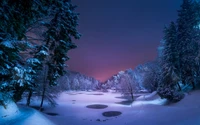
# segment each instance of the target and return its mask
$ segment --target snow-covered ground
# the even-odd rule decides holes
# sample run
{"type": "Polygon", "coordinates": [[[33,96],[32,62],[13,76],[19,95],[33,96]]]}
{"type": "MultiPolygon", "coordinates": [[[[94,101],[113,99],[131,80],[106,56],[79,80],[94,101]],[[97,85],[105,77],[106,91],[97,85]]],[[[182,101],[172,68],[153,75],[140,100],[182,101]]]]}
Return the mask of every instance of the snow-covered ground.
{"type": "Polygon", "coordinates": [[[53,123],[56,125],[200,125],[200,101],[199,97],[200,93],[200,90],[198,90],[186,95],[186,97],[181,101],[175,104],[166,105],[168,102],[164,99],[160,99],[156,92],[146,95],[142,95],[135,99],[134,103],[126,103],[126,99],[122,98],[121,94],[117,93],[109,92],[105,93],[101,92],[85,92],[81,91],[75,92],[76,91],[67,92],[63,92],[57,100],[58,105],[55,107],[46,107],[42,114],[33,109],[24,107],[19,107],[19,111],[13,103],[14,108],[8,117],[2,117],[3,115],[1,113],[0,125],[53,125],[53,123]],[[106,117],[101,114],[107,111],[118,111],[122,113],[121,115],[113,117],[106,117]],[[97,109],[87,108],[86,106],[94,104],[101,104],[109,106],[103,109],[97,109]]]}
{"type": "Polygon", "coordinates": [[[185,97],[185,99],[176,104],[166,105],[167,101],[163,99],[160,99],[156,93],[153,93],[149,95],[139,97],[136,101],[129,105],[125,105],[118,103],[126,100],[122,99],[120,94],[116,93],[87,92],[65,92],[61,94],[57,101],[58,103],[57,107],[47,109],[43,112],[50,113],[54,113],[59,114],[55,116],[45,115],[50,119],[57,125],[200,125],[200,103],[199,99],[200,91],[195,91],[185,97]],[[119,111],[123,113],[116,117],[106,117],[101,114],[106,111],[119,111]],[[92,104],[103,104],[109,106],[104,109],[92,109],[85,107],[92,104]]]}
{"type": "Polygon", "coordinates": [[[15,103],[11,102],[7,104],[6,110],[5,108],[1,106],[0,109],[0,125],[56,125],[53,123],[47,118],[42,114],[36,110],[31,108],[19,106],[18,107],[15,103]]]}

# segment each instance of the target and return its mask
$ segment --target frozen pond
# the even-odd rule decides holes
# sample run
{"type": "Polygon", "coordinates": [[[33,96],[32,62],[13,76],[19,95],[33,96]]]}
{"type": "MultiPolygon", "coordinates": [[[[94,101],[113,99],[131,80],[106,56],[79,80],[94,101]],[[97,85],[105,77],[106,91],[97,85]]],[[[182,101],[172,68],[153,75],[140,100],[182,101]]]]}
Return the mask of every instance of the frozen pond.
{"type": "Polygon", "coordinates": [[[200,125],[200,101],[196,101],[196,104],[190,102],[196,99],[200,93],[199,91],[194,92],[190,95],[186,96],[186,98],[177,104],[165,105],[166,100],[161,99],[154,93],[145,96],[141,96],[132,103],[128,104],[122,104],[118,102],[128,101],[126,99],[120,98],[121,94],[117,93],[113,93],[109,92],[110,93],[94,92],[76,92],[70,91],[72,92],[65,92],[61,94],[57,101],[58,105],[53,108],[48,108],[44,110],[44,112],[53,113],[59,114],[54,116],[50,115],[45,115],[57,125],[100,125],[98,124],[107,125],[166,125],[200,125]],[[114,115],[110,117],[104,116],[103,114],[111,112],[116,113],[119,115],[114,115]],[[93,105],[94,108],[88,108],[89,105],[93,105]],[[105,108],[98,108],[102,106],[101,105],[105,108]]]}

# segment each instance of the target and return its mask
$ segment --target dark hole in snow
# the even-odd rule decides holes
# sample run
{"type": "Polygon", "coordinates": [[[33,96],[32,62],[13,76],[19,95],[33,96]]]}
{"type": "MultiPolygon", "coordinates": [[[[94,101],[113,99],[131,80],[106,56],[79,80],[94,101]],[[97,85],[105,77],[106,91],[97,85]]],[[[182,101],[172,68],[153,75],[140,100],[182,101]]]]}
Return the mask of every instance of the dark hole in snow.
{"type": "Polygon", "coordinates": [[[71,101],[75,101],[77,100],[73,100],[71,101]]]}
{"type": "Polygon", "coordinates": [[[121,115],[122,113],[118,111],[106,111],[108,112],[103,112],[102,115],[106,117],[113,117],[121,115]]]}
{"type": "Polygon", "coordinates": [[[116,102],[116,104],[127,105],[131,105],[133,101],[134,100],[125,100],[127,101],[116,102]]]}
{"type": "Polygon", "coordinates": [[[55,116],[59,115],[56,113],[45,113],[48,115],[55,116]]]}
{"type": "Polygon", "coordinates": [[[106,105],[98,104],[94,104],[93,105],[89,105],[85,106],[88,108],[97,109],[103,109],[109,107],[106,105]]]}

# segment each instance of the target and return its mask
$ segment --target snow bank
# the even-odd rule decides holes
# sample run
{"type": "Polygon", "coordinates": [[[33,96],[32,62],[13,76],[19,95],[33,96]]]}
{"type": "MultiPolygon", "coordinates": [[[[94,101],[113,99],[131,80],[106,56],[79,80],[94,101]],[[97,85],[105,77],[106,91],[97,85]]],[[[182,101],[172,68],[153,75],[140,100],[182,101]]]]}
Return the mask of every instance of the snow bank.
{"type": "MultiPolygon", "coordinates": [[[[56,125],[53,123],[43,115],[39,112],[33,109],[24,109],[22,110],[27,110],[29,111],[27,112],[31,112],[33,113],[25,119],[22,120],[15,125],[56,125]]],[[[25,113],[26,112],[28,111],[23,112],[25,113]]],[[[22,119],[21,117],[20,119],[22,119]]]]}
{"type": "Polygon", "coordinates": [[[16,104],[10,100],[9,99],[6,105],[6,107],[0,106],[0,118],[4,118],[13,117],[16,115],[18,115],[19,111],[19,110],[16,104]]]}
{"type": "Polygon", "coordinates": [[[1,113],[0,121],[0,125],[56,125],[53,123],[43,115],[39,112],[33,109],[26,107],[24,107],[18,108],[16,104],[12,102],[10,102],[7,107],[7,109],[4,109],[1,105],[0,110],[0,115],[1,113]]]}
{"type": "Polygon", "coordinates": [[[143,95],[135,99],[136,101],[141,100],[145,101],[146,100],[151,100],[159,98],[159,96],[158,96],[156,91],[153,92],[149,94],[143,95]]]}
{"type": "Polygon", "coordinates": [[[151,93],[146,95],[143,95],[135,99],[135,101],[133,103],[134,106],[141,105],[149,105],[147,104],[156,105],[164,105],[168,103],[169,102],[165,99],[161,99],[158,95],[156,91],[155,91],[151,93]]]}

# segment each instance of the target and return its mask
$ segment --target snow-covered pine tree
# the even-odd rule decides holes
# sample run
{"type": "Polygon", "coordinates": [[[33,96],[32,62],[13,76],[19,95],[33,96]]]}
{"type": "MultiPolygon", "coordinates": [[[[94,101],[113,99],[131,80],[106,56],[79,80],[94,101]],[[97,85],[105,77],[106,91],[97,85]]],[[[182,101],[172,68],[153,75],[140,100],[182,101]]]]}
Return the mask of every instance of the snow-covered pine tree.
{"type": "Polygon", "coordinates": [[[161,77],[158,90],[158,94],[163,98],[166,98],[171,101],[178,101],[184,97],[175,93],[177,90],[177,84],[179,88],[181,91],[181,88],[179,84],[179,79],[178,75],[179,71],[178,67],[179,65],[178,49],[177,38],[177,31],[176,24],[173,22],[171,22],[169,26],[170,27],[165,27],[164,32],[164,36],[163,40],[164,40],[162,47],[163,48],[162,53],[161,60],[160,58],[160,63],[162,74],[161,72],[161,77]],[[174,97],[177,96],[179,97],[174,97]],[[177,99],[179,100],[174,100],[177,99]]]}
{"type": "Polygon", "coordinates": [[[43,85],[42,99],[40,107],[42,108],[43,102],[45,95],[46,87],[48,86],[52,86],[57,85],[57,78],[65,74],[65,69],[66,65],[65,62],[70,58],[67,56],[67,52],[71,49],[77,48],[76,47],[76,45],[72,42],[72,38],[78,39],[80,38],[80,34],[78,32],[76,28],[78,24],[77,22],[78,20],[78,13],[73,12],[75,11],[76,6],[72,5],[70,1],[71,0],[61,0],[59,1],[55,0],[51,1],[53,2],[50,12],[50,16],[52,16],[50,22],[44,22],[44,26],[45,26],[47,30],[44,35],[44,39],[43,44],[47,49],[45,50],[48,54],[46,58],[43,60],[41,60],[43,64],[43,70],[47,72],[44,79],[45,79],[43,85]]]}
{"type": "Polygon", "coordinates": [[[172,24],[168,27],[170,28],[165,29],[164,46],[163,45],[161,64],[163,72],[160,86],[158,90],[161,97],[167,98],[170,100],[178,101],[182,98],[181,94],[178,93],[176,85],[178,85],[180,90],[181,89],[180,85],[176,83],[181,83],[184,85],[192,85],[193,90],[195,87],[196,81],[199,76],[198,64],[199,46],[198,42],[199,40],[199,36],[200,30],[199,26],[200,20],[200,6],[199,2],[188,0],[183,0],[183,2],[181,6],[181,8],[178,12],[177,26],[177,30],[174,23],[170,23],[172,24]]]}
{"type": "Polygon", "coordinates": [[[43,11],[43,8],[37,6],[39,3],[42,7],[42,3],[38,0],[28,0],[24,1],[18,0],[1,0],[0,5],[0,19],[1,17],[0,24],[0,58],[0,92],[3,98],[0,99],[3,103],[5,100],[3,99],[13,98],[15,101],[16,99],[15,97],[19,98],[21,93],[22,93],[21,89],[19,91],[18,89],[19,87],[22,88],[30,84],[30,80],[33,79],[31,75],[33,71],[30,70],[30,68],[26,69],[23,65],[21,58],[19,54],[20,51],[24,51],[25,48],[26,50],[26,45],[27,43],[25,35],[26,31],[30,25],[31,25],[36,21],[42,16],[41,12],[43,11]]]}
{"type": "Polygon", "coordinates": [[[178,12],[177,27],[177,42],[178,46],[177,48],[179,55],[178,54],[179,58],[178,67],[179,72],[178,74],[180,78],[180,81],[184,84],[192,84],[194,90],[195,86],[195,77],[194,77],[196,73],[195,64],[195,59],[198,55],[199,51],[198,41],[199,39],[199,25],[200,19],[198,13],[199,15],[199,3],[197,2],[193,2],[190,0],[183,0],[183,5],[182,3],[181,8],[178,12]]]}
{"type": "Polygon", "coordinates": [[[41,64],[41,69],[46,69],[45,81],[45,85],[52,85],[56,84],[56,79],[60,76],[64,74],[65,61],[69,59],[66,54],[71,49],[76,47],[72,41],[72,36],[77,40],[80,36],[76,29],[78,17],[77,13],[73,12],[76,7],[71,4],[70,0],[63,0],[59,1],[55,0],[48,1],[38,0],[28,0],[24,1],[20,0],[2,0],[0,3],[0,18],[1,16],[0,25],[0,66],[0,94],[2,98],[0,100],[1,105],[5,105],[4,104],[5,95],[16,100],[20,98],[22,93],[26,90],[34,90],[35,84],[32,84],[37,77],[34,75],[38,72],[34,65],[38,62],[37,65],[41,64]],[[39,44],[37,52],[29,56],[27,61],[21,58],[20,52],[24,51],[24,49],[20,48],[25,46],[18,43],[22,40],[30,42],[27,36],[27,32],[35,28],[35,24],[42,24],[47,33],[43,34],[44,39],[40,40],[41,41],[36,40],[39,44]],[[39,58],[41,55],[45,55],[45,57],[39,58]]]}

